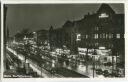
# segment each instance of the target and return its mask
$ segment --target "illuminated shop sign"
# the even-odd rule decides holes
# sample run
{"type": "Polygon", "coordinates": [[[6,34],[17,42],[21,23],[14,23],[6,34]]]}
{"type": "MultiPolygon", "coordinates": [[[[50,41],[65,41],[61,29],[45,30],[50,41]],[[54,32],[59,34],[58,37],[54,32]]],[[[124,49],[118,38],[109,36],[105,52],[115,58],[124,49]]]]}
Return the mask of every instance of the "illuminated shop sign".
{"type": "Polygon", "coordinates": [[[78,47],[78,50],[79,54],[84,55],[86,55],[87,49],[88,48],[82,48],[78,47]]]}
{"type": "Polygon", "coordinates": [[[109,15],[105,13],[101,13],[99,17],[100,18],[105,18],[109,17],[109,15]]]}
{"type": "Polygon", "coordinates": [[[105,50],[107,49],[101,50],[103,49],[98,49],[96,50],[97,54],[97,55],[108,56],[111,54],[111,49],[105,50]]]}
{"type": "MultiPolygon", "coordinates": [[[[80,48],[79,46],[78,50],[79,54],[84,55],[86,55],[87,51],[87,48],[80,48]]],[[[94,49],[88,49],[88,55],[92,55],[94,53],[94,49]]]]}
{"type": "Polygon", "coordinates": [[[99,47],[99,49],[105,49],[105,47],[99,47]]]}
{"type": "MultiPolygon", "coordinates": [[[[99,56],[97,55],[102,56],[100,55],[105,56],[109,56],[111,53],[111,49],[106,49],[103,47],[98,48],[100,49],[88,49],[88,55],[90,55],[90,56],[92,55],[96,55],[99,56]],[[96,53],[94,54],[94,51],[96,51],[96,53]]],[[[78,47],[78,51],[80,55],[86,55],[87,53],[87,48],[82,48],[78,47]]]]}

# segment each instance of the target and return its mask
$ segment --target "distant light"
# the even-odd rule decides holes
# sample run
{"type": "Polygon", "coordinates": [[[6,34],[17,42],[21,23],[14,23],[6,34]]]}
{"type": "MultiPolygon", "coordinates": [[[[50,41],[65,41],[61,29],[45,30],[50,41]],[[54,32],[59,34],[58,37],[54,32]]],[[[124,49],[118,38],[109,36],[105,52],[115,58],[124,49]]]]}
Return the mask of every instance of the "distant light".
{"type": "Polygon", "coordinates": [[[82,48],[78,47],[78,50],[79,54],[86,55],[85,51],[86,52],[87,52],[87,48],[82,48]]]}
{"type": "Polygon", "coordinates": [[[98,55],[100,55],[109,56],[111,53],[111,49],[106,50],[104,49],[105,50],[101,49],[103,50],[99,49],[100,50],[97,49],[96,51],[98,55]]]}
{"type": "Polygon", "coordinates": [[[34,35],[36,32],[33,32],[34,35]]]}
{"type": "Polygon", "coordinates": [[[79,52],[80,51],[85,51],[83,52],[87,51],[87,48],[82,48],[78,47],[79,52]]]}
{"type": "Polygon", "coordinates": [[[81,34],[77,34],[76,42],[77,41],[81,41],[81,34]]]}
{"type": "Polygon", "coordinates": [[[117,34],[117,38],[120,38],[120,34],[117,34]]]}
{"type": "Polygon", "coordinates": [[[100,18],[106,18],[110,16],[105,13],[101,13],[99,17],[100,18]]]}
{"type": "Polygon", "coordinates": [[[105,49],[105,47],[99,47],[99,49],[105,49]]]}

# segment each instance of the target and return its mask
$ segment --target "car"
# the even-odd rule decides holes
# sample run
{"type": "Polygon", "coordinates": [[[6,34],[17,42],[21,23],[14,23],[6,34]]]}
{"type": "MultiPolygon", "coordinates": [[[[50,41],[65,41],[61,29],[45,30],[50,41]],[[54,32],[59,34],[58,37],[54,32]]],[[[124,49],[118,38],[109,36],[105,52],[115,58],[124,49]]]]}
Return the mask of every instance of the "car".
{"type": "Polygon", "coordinates": [[[96,74],[100,75],[104,73],[103,72],[102,69],[96,69],[96,74]]]}
{"type": "Polygon", "coordinates": [[[119,74],[118,70],[113,70],[112,76],[113,75],[115,77],[121,77],[121,74],[119,74]]]}
{"type": "Polygon", "coordinates": [[[50,71],[51,74],[55,74],[56,72],[55,68],[51,68],[50,71]]]}
{"type": "Polygon", "coordinates": [[[110,73],[109,74],[108,70],[104,70],[103,73],[103,74],[105,77],[109,77],[110,73]]]}

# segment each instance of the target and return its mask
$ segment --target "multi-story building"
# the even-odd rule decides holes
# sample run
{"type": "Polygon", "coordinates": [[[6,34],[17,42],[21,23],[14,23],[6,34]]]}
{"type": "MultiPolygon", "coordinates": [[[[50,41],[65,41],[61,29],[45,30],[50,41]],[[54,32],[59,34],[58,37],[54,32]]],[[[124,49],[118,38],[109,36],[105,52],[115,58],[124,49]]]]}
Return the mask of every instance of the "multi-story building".
{"type": "MultiPolygon", "coordinates": [[[[92,14],[85,15],[83,19],[76,21],[68,21],[63,25],[62,30],[55,29],[54,32],[54,34],[58,34],[56,33],[60,32],[57,36],[60,34],[62,36],[63,36],[62,44],[67,46],[70,47],[74,47],[72,46],[77,45],[77,47],[84,47],[93,48],[97,48],[101,46],[102,46],[109,49],[109,48],[114,49],[115,45],[117,50],[124,50],[124,14],[117,14],[110,6],[106,4],[102,4],[98,11],[96,13],[92,14]]],[[[60,38],[56,39],[59,40],[60,38]]]]}
{"type": "Polygon", "coordinates": [[[49,37],[50,47],[51,45],[53,49],[58,46],[63,48],[63,46],[65,46],[69,49],[70,49],[71,54],[77,54],[79,58],[80,56],[84,59],[87,55],[93,58],[94,58],[95,63],[97,61],[105,65],[107,65],[111,63],[112,67],[112,69],[110,65],[109,69],[110,68],[114,72],[113,70],[121,69],[123,70],[123,74],[124,76],[125,54],[125,47],[124,28],[124,14],[120,14],[115,12],[108,4],[101,4],[100,8],[98,9],[96,13],[90,14],[89,13],[82,18],[81,20],[73,21],[68,21],[61,27],[63,28],[55,29],[51,28],[49,32],[49,37]]]}
{"type": "Polygon", "coordinates": [[[90,14],[85,15],[83,19],[76,21],[68,21],[63,25],[61,29],[52,29],[49,34],[52,33],[50,37],[49,37],[50,39],[53,38],[52,36],[54,36],[54,39],[51,44],[53,45],[54,42],[54,46],[61,45],[61,46],[65,45],[74,53],[78,53],[78,47],[82,48],[93,49],[99,49],[101,46],[104,49],[111,49],[112,51],[113,52],[109,55],[121,56],[122,57],[124,61],[124,42],[125,44],[124,35],[124,14],[119,14],[114,11],[108,4],[102,4],[99,9],[98,9],[96,13],[90,14]],[[61,43],[58,43],[59,42],[61,43]]]}

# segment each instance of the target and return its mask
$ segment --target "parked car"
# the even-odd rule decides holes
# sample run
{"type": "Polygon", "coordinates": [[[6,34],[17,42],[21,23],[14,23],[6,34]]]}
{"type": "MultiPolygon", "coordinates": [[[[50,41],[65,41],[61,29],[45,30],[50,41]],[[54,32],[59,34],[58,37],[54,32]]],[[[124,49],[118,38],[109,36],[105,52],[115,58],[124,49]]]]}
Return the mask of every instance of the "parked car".
{"type": "Polygon", "coordinates": [[[103,74],[105,77],[109,77],[110,73],[109,74],[108,70],[104,70],[103,73],[103,74]]]}
{"type": "Polygon", "coordinates": [[[104,73],[103,72],[102,69],[96,69],[96,74],[100,75],[104,73]]]}

